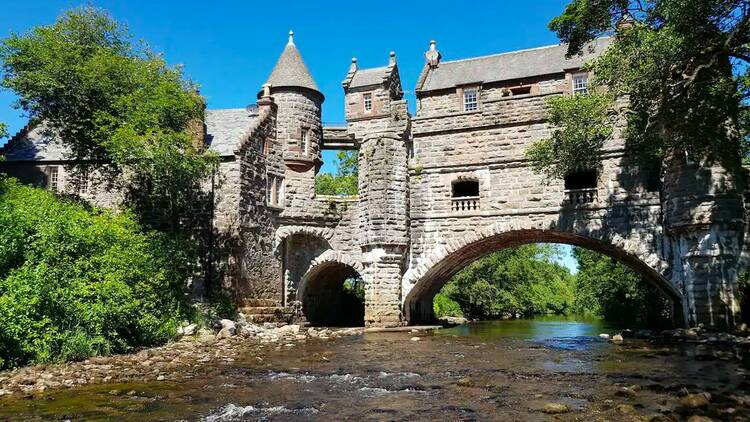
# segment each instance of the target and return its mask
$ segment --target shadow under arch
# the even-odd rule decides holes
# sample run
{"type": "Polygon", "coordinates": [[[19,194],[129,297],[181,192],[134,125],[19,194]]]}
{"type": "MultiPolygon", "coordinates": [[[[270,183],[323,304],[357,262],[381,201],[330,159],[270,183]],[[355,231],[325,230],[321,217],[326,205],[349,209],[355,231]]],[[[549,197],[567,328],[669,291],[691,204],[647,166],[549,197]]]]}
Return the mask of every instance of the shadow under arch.
{"type": "Polygon", "coordinates": [[[472,262],[497,250],[532,243],[559,243],[583,247],[612,257],[630,268],[654,286],[672,302],[672,312],[674,325],[687,326],[684,296],[671,282],[636,256],[610,243],[573,233],[553,230],[533,229],[519,229],[505,232],[477,239],[462,246],[438,260],[416,279],[404,300],[403,307],[405,317],[410,325],[434,321],[434,315],[432,302],[435,295],[455,274],[472,262]]]}
{"type": "Polygon", "coordinates": [[[312,326],[364,326],[364,298],[359,298],[351,291],[345,290],[344,283],[349,279],[361,281],[361,265],[342,259],[326,259],[326,255],[314,261],[309,269],[301,279],[297,293],[297,300],[301,302],[303,315],[312,326]]]}

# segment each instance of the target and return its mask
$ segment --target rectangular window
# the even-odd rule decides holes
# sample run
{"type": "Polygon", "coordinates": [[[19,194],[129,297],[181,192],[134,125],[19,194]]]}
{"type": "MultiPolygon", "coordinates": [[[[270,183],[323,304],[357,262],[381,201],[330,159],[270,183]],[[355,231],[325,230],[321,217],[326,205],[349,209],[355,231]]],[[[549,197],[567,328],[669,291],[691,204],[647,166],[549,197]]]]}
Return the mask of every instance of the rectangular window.
{"type": "Polygon", "coordinates": [[[368,112],[372,111],[372,94],[370,93],[367,93],[363,94],[363,98],[364,112],[368,112]]]}
{"type": "Polygon", "coordinates": [[[83,167],[79,169],[78,180],[78,194],[87,194],[89,186],[89,173],[87,167],[83,167]]]}
{"type": "Polygon", "coordinates": [[[277,200],[276,205],[280,207],[283,207],[284,203],[284,179],[280,177],[276,177],[276,190],[277,200]]]}
{"type": "Polygon", "coordinates": [[[302,128],[302,146],[304,153],[304,154],[309,155],[310,151],[310,129],[306,128],[302,128]]]}
{"type": "Polygon", "coordinates": [[[472,111],[478,109],[478,90],[475,88],[468,88],[463,90],[463,111],[472,111]]]}
{"type": "Polygon", "coordinates": [[[271,175],[267,175],[267,206],[283,207],[284,201],[284,178],[279,176],[271,175]]]}
{"type": "Polygon", "coordinates": [[[59,188],[59,178],[58,167],[54,166],[49,168],[49,173],[48,186],[47,186],[49,190],[54,192],[58,192],[59,188]]]}
{"type": "Polygon", "coordinates": [[[588,94],[588,76],[585,74],[581,74],[579,75],[574,75],[572,82],[573,94],[588,94]]]}

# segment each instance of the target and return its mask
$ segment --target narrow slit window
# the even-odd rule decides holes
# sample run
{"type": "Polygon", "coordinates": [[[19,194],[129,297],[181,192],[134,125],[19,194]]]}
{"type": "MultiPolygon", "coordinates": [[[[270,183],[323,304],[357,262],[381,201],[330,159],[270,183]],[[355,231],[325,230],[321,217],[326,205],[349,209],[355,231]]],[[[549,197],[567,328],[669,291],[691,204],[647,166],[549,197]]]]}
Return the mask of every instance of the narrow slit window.
{"type": "Polygon", "coordinates": [[[84,167],[79,169],[78,180],[78,194],[87,194],[89,189],[89,173],[88,168],[84,167]]]}
{"type": "Polygon", "coordinates": [[[310,153],[310,129],[306,129],[304,128],[302,129],[303,133],[303,142],[304,154],[309,155],[310,153]]]}
{"type": "Polygon", "coordinates": [[[572,86],[574,94],[588,94],[588,76],[585,74],[573,75],[572,86]]]}
{"type": "Polygon", "coordinates": [[[464,180],[453,182],[452,187],[452,198],[479,197],[479,185],[478,181],[474,180],[464,180]]]}
{"type": "Polygon", "coordinates": [[[467,88],[463,90],[463,107],[464,111],[472,111],[478,109],[478,90],[475,88],[467,88]]]}
{"type": "Polygon", "coordinates": [[[372,104],[373,106],[372,99],[372,94],[370,93],[365,93],[364,95],[363,93],[363,98],[364,112],[368,112],[372,111],[372,104]]]}

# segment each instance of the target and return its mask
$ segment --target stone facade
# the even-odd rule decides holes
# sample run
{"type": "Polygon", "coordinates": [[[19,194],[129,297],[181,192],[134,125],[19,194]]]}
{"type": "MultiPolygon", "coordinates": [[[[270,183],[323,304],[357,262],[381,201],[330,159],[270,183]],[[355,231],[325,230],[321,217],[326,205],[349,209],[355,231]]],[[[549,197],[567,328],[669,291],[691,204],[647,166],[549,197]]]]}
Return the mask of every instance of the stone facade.
{"type": "MultiPolygon", "coordinates": [[[[748,258],[743,194],[745,174],[734,174],[712,162],[693,163],[682,157],[671,158],[656,173],[634,160],[619,136],[605,145],[603,163],[581,187],[533,173],[524,155],[529,145],[550,135],[545,102],[551,96],[573,94],[590,75],[580,70],[584,62],[604,50],[611,40],[598,40],[583,57],[565,58],[565,46],[555,46],[463,60],[443,61],[434,41],[426,55],[426,63],[417,83],[417,114],[409,116],[394,52],[385,67],[359,69],[355,58],[344,80],[346,128],[322,127],[320,115],[324,100],[291,38],[259,96],[257,109],[207,110],[205,144],[223,158],[208,187],[213,197],[213,226],[209,242],[217,279],[246,306],[298,307],[312,323],[328,323],[345,302],[340,290],[345,278],[359,276],[365,281],[365,325],[390,326],[431,321],[433,296],[449,278],[468,263],[497,249],[535,242],[556,242],[582,246],[613,256],[634,269],[673,300],[677,324],[733,325],[740,309],[735,298],[737,275],[748,258]],[[328,148],[358,149],[359,195],[353,198],[316,196],[313,181],[321,165],[321,151],[328,148]]],[[[30,159],[21,175],[45,174],[47,162],[30,159]]],[[[22,164],[9,160],[4,167],[22,164]]]]}

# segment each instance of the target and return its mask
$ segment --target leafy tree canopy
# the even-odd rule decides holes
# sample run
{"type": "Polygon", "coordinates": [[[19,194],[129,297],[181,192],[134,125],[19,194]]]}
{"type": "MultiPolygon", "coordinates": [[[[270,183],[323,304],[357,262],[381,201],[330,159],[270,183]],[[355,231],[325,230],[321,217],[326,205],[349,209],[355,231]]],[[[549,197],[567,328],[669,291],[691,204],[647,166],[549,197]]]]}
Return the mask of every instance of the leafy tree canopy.
{"type": "Polygon", "coordinates": [[[590,158],[613,133],[602,129],[601,124],[622,111],[627,121],[625,139],[629,146],[644,157],[659,158],[680,154],[721,159],[725,165],[735,165],[750,133],[748,102],[750,98],[750,2],[746,0],[573,0],[561,15],[551,21],[550,27],[569,48],[568,55],[579,54],[593,38],[605,35],[614,35],[612,45],[588,66],[594,72],[593,89],[595,99],[576,96],[550,103],[554,123],[560,127],[551,138],[536,145],[528,153],[537,168],[558,176],[571,169],[591,166],[590,158]],[[590,137],[580,136],[591,126],[595,129],[590,137]],[[573,155],[568,152],[576,150],[588,153],[573,155]]]}
{"type": "Polygon", "coordinates": [[[315,188],[316,194],[323,195],[332,195],[345,196],[356,195],[358,192],[358,165],[357,161],[358,157],[357,151],[339,151],[337,155],[337,170],[335,175],[327,173],[317,174],[315,182],[315,188]]]}
{"type": "Polygon", "coordinates": [[[17,106],[27,112],[32,120],[60,138],[70,148],[73,158],[102,160],[111,163],[107,169],[120,175],[132,206],[142,215],[149,215],[148,222],[178,232],[179,224],[190,211],[191,195],[199,181],[210,169],[214,159],[202,152],[190,130],[202,117],[204,103],[193,84],[184,80],[180,67],[171,67],[159,56],[143,45],[133,43],[127,29],[101,10],[85,7],[66,12],[53,25],[36,27],[26,34],[13,34],[0,43],[0,59],[3,63],[2,86],[18,94],[17,106]]]}

